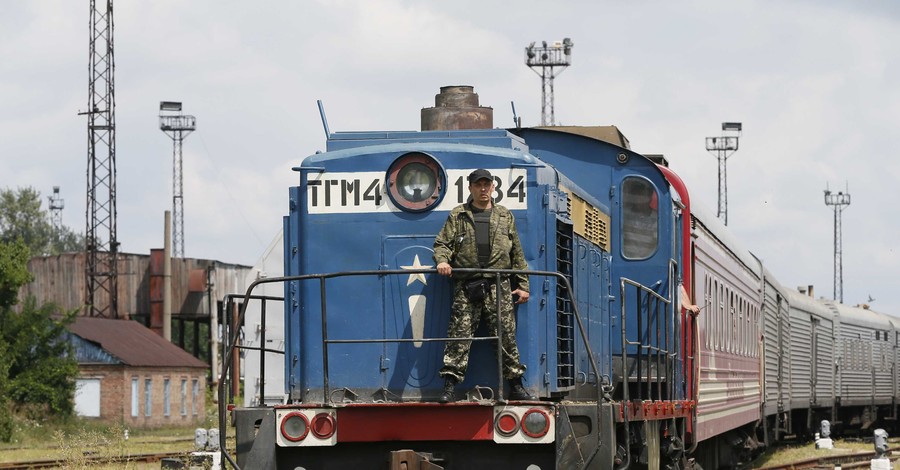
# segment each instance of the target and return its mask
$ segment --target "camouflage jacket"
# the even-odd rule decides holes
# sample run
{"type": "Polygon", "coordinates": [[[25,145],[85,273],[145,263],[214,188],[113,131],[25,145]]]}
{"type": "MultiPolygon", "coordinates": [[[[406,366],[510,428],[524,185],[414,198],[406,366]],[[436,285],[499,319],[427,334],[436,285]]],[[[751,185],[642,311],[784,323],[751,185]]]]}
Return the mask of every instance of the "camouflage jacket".
{"type": "MultiPolygon", "coordinates": [[[[467,203],[452,209],[447,220],[435,239],[433,257],[436,264],[447,261],[452,267],[473,268],[481,267],[478,260],[475,232],[474,215],[467,203]]],[[[528,269],[512,213],[507,208],[495,204],[491,210],[490,227],[490,239],[491,251],[488,265],[484,268],[503,269],[528,269]]],[[[516,275],[511,278],[513,291],[518,288],[529,292],[529,282],[526,275],[516,275]]],[[[472,273],[454,274],[454,278],[463,279],[472,278],[472,273]]]]}

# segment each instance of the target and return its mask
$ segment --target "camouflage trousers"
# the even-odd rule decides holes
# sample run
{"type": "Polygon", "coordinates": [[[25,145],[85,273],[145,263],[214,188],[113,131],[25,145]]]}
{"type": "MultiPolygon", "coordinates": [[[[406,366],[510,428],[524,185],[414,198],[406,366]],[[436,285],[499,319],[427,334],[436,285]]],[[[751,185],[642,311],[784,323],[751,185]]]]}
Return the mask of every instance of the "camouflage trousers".
{"type": "MultiPolygon", "coordinates": [[[[497,336],[497,308],[496,285],[492,278],[489,293],[482,302],[472,302],[468,299],[462,286],[463,282],[455,282],[453,300],[447,336],[451,338],[467,338],[473,336],[481,321],[485,321],[490,335],[497,336]]],[[[503,376],[507,379],[521,377],[525,371],[525,366],[521,363],[516,341],[516,326],[509,278],[500,282],[500,320],[502,324],[502,335],[501,339],[503,376]]],[[[472,341],[455,341],[445,343],[443,366],[439,373],[443,377],[453,377],[458,382],[462,382],[467,369],[472,341]]]]}

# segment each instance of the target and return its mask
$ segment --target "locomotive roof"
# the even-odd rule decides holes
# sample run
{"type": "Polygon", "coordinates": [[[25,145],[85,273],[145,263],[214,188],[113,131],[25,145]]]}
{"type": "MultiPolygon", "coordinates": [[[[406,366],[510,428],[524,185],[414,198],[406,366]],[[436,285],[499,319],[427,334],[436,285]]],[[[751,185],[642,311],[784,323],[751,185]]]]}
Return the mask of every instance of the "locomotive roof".
{"type": "Polygon", "coordinates": [[[630,142],[616,126],[538,126],[537,129],[542,129],[580,135],[613,144],[626,149],[630,149],[630,142]]]}

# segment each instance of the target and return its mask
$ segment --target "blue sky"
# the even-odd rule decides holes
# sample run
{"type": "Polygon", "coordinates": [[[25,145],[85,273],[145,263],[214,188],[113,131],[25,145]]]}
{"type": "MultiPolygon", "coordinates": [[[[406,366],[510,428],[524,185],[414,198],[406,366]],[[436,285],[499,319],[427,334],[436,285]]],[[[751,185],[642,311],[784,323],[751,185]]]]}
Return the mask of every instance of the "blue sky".
{"type": "MultiPolygon", "coordinates": [[[[814,284],[818,295],[832,296],[833,211],[824,204],[823,189],[849,190],[853,202],[843,213],[844,303],[857,304],[875,298],[871,308],[900,316],[900,301],[896,297],[900,260],[895,240],[900,236],[898,133],[894,129],[900,120],[900,7],[896,2],[772,1],[515,2],[433,2],[401,0],[257,2],[214,0],[140,2],[129,0],[115,3],[115,34],[118,191],[118,237],[125,252],[144,253],[162,245],[164,211],[171,208],[172,141],[157,128],[158,102],[164,100],[183,101],[185,112],[197,116],[198,130],[184,142],[185,249],[187,256],[253,265],[279,229],[287,204],[287,187],[298,180],[290,168],[325,145],[315,101],[324,100],[331,130],[418,130],[419,109],[431,106],[440,85],[473,84],[483,104],[495,108],[495,126],[511,125],[510,100],[526,126],[540,124],[540,78],[524,65],[524,47],[533,41],[573,38],[573,65],[556,79],[556,122],[571,125],[618,125],[639,153],[664,153],[691,189],[693,200],[714,210],[717,203],[717,160],[704,149],[704,137],[719,136],[721,121],[741,121],[744,127],[739,150],[728,162],[729,227],[786,287],[814,284]]],[[[0,23],[0,121],[0,187],[33,186],[47,196],[59,184],[66,203],[62,222],[81,232],[85,224],[86,121],[76,113],[87,107],[88,2],[6,0],[0,23]]]]}

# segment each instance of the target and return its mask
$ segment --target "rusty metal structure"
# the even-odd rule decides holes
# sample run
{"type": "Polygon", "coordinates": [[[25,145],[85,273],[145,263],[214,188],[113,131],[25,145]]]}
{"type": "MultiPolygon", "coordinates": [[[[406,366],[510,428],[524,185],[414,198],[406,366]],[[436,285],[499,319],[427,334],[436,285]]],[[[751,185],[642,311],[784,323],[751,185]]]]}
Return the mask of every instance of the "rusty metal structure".
{"type": "Polygon", "coordinates": [[[117,261],[118,251],[116,216],[115,95],[114,88],[113,0],[90,0],[89,86],[88,109],[81,113],[88,116],[88,146],[87,169],[86,240],[85,250],[87,255],[85,301],[90,316],[119,318],[117,289],[118,279],[117,261]]]}
{"type": "Polygon", "coordinates": [[[435,106],[421,109],[421,131],[438,130],[489,129],[493,127],[493,108],[479,106],[479,97],[472,86],[445,86],[440,88],[440,93],[435,96],[435,106]]]}

